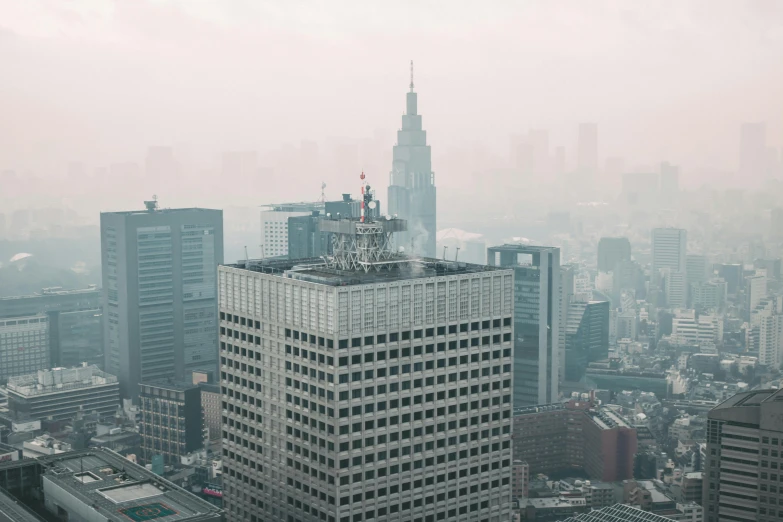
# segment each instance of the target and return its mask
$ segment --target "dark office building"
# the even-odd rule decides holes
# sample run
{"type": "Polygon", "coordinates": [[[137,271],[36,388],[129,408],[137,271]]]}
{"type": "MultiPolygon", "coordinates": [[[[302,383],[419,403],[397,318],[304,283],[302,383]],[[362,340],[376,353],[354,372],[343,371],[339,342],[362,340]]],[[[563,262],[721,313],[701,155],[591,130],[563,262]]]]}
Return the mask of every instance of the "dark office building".
{"type": "Polygon", "coordinates": [[[289,259],[297,259],[317,257],[330,254],[330,239],[328,234],[322,233],[319,229],[319,221],[323,218],[318,211],[313,211],[312,215],[289,217],[287,230],[288,236],[288,255],[289,259]]]}
{"type": "Polygon", "coordinates": [[[602,237],[599,241],[597,249],[597,269],[602,272],[607,272],[615,270],[616,265],[621,261],[627,261],[631,260],[631,248],[630,241],[625,237],[602,237]]]}
{"type": "Polygon", "coordinates": [[[560,331],[560,253],[559,248],[536,246],[507,244],[500,246],[488,248],[487,260],[490,266],[510,267],[514,269],[514,388],[513,405],[517,407],[551,403],[557,400],[560,362],[558,351],[560,331]]]}
{"type": "Polygon", "coordinates": [[[578,382],[584,377],[586,369],[589,363],[594,362],[608,358],[609,332],[609,316],[610,309],[608,301],[593,301],[589,302],[575,302],[570,304],[565,321],[565,380],[571,382],[578,382]]]}
{"type": "Polygon", "coordinates": [[[714,266],[719,277],[725,280],[727,284],[727,293],[735,295],[742,288],[743,280],[743,264],[718,264],[714,266]]]}
{"type": "Polygon", "coordinates": [[[90,310],[84,310],[50,313],[50,343],[53,348],[52,352],[53,356],[52,360],[53,366],[70,367],[85,363],[103,368],[104,364],[104,354],[102,338],[102,314],[100,308],[90,310]]]}
{"type": "Polygon", "coordinates": [[[223,234],[222,211],[196,208],[186,209],[158,209],[156,201],[149,201],[144,211],[101,213],[101,233],[104,311],[107,315],[104,328],[104,338],[106,345],[105,370],[119,378],[122,397],[137,398],[139,383],[170,379],[185,380],[193,370],[217,370],[217,265],[223,261],[223,234]]]}
{"type": "Polygon", "coordinates": [[[707,445],[702,504],[705,522],[740,521],[778,521],[783,514],[783,491],[779,479],[783,471],[783,390],[768,389],[751,391],[737,394],[714,408],[708,413],[707,436],[707,445]]]}
{"type": "Polygon", "coordinates": [[[140,388],[140,418],[139,431],[141,438],[141,459],[143,464],[151,464],[153,455],[162,455],[166,465],[179,463],[181,456],[202,448],[204,439],[201,397],[201,387],[188,383],[173,384],[167,383],[141,383],[140,388]]]}

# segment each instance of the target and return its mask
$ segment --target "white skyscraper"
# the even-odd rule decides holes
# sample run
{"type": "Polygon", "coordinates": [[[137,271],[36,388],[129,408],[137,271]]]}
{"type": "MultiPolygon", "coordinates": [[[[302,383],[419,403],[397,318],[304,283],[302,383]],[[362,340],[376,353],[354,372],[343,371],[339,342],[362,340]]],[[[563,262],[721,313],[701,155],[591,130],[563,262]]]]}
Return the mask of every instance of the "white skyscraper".
{"type": "Polygon", "coordinates": [[[669,228],[657,228],[652,230],[651,244],[653,260],[652,267],[653,278],[660,283],[664,282],[663,287],[666,293],[667,305],[671,308],[683,308],[686,304],[686,265],[687,231],[683,229],[669,228]]]}
{"type": "Polygon", "coordinates": [[[289,255],[288,246],[288,219],[292,217],[307,216],[312,215],[313,211],[322,211],[325,203],[315,202],[313,203],[301,203],[279,204],[266,206],[261,212],[261,242],[262,258],[270,257],[285,256],[289,255]]]}
{"type": "Polygon", "coordinates": [[[325,219],[321,229],[337,236],[333,258],[301,266],[289,260],[251,261],[219,268],[221,384],[224,404],[223,449],[223,499],[228,521],[272,520],[306,522],[396,521],[403,522],[508,520],[510,513],[513,292],[513,270],[432,259],[412,259],[390,249],[390,233],[405,229],[402,220],[325,219]]]}

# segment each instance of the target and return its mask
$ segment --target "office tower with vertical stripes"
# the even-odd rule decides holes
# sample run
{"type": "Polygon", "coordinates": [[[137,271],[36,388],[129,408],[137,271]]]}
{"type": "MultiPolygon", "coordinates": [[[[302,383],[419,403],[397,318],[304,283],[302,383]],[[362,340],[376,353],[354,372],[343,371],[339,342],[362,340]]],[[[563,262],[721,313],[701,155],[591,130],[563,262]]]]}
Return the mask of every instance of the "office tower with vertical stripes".
{"type": "Polygon", "coordinates": [[[144,211],[111,212],[101,213],[101,238],[105,353],[105,370],[119,378],[121,395],[126,398],[138,398],[139,383],[169,379],[189,380],[192,370],[217,370],[217,265],[223,261],[222,211],[196,208],[184,209],[159,209],[156,201],[148,201],[144,211]]]}

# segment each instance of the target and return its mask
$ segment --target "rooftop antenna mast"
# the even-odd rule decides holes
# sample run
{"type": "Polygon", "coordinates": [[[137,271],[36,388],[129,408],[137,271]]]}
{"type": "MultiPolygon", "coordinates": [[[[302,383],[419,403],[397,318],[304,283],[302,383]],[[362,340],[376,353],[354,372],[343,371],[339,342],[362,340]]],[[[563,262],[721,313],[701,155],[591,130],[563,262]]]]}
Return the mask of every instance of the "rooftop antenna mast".
{"type": "Polygon", "coordinates": [[[321,187],[320,203],[325,203],[325,193],[326,183],[324,182],[322,182],[321,187]]]}
{"type": "Polygon", "coordinates": [[[460,248],[458,245],[456,248],[455,258],[455,262],[457,261],[458,257],[458,255],[460,248]]]}
{"type": "Polygon", "coordinates": [[[443,259],[445,262],[446,258],[446,252],[448,247],[446,246],[448,245],[444,245],[443,250],[443,259]]]}
{"type": "Polygon", "coordinates": [[[410,83],[409,88],[410,86],[410,92],[413,92],[414,87],[414,83],[413,64],[413,60],[411,60],[410,65],[410,83]]]}

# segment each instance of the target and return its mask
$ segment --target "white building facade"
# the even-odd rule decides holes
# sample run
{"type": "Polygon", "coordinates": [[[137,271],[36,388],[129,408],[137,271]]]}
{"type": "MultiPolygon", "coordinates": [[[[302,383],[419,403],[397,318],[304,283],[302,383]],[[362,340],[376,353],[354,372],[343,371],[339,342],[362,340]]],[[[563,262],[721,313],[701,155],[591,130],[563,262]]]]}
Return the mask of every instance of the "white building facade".
{"type": "Polygon", "coordinates": [[[507,521],[510,515],[513,301],[513,270],[430,260],[423,260],[409,272],[363,273],[270,262],[219,267],[221,386],[224,404],[223,449],[224,505],[228,521],[284,520],[293,522],[412,521],[507,521]]]}

